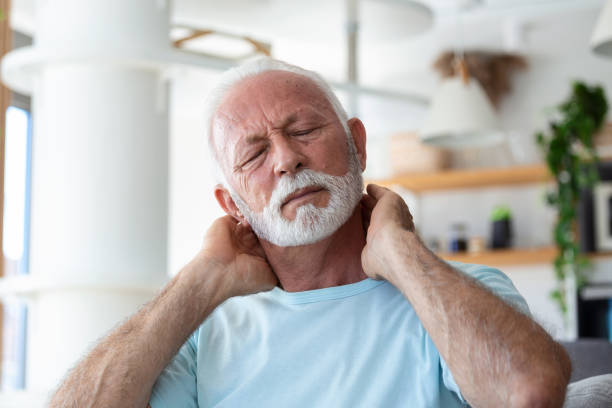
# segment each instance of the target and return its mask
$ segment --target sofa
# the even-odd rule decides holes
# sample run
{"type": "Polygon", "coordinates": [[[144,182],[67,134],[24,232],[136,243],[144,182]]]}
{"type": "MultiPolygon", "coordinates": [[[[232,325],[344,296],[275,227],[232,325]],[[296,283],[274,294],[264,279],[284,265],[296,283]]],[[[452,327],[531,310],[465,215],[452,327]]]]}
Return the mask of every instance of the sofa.
{"type": "Polygon", "coordinates": [[[575,408],[579,407],[592,408],[612,408],[612,343],[605,339],[581,339],[574,342],[562,342],[572,362],[572,374],[565,401],[564,408],[575,408]]]}

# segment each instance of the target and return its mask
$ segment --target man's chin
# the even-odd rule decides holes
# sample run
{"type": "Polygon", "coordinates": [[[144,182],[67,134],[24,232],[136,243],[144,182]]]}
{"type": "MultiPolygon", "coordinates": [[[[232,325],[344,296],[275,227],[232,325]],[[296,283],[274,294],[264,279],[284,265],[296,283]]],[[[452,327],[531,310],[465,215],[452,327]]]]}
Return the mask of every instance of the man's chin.
{"type": "Polygon", "coordinates": [[[313,245],[334,235],[341,227],[347,223],[358,207],[359,199],[349,209],[340,205],[334,205],[332,200],[325,208],[319,208],[310,203],[298,207],[293,220],[289,220],[281,211],[271,212],[265,211],[258,216],[254,216],[251,225],[259,239],[278,247],[297,247],[313,245]]]}
{"type": "Polygon", "coordinates": [[[310,202],[304,203],[294,208],[288,209],[286,208],[276,212],[283,221],[288,224],[295,224],[300,223],[305,224],[313,222],[320,217],[322,213],[329,211],[328,205],[320,207],[310,202]]]}
{"type": "Polygon", "coordinates": [[[298,239],[287,242],[285,241],[278,241],[277,243],[265,240],[268,243],[277,247],[284,248],[295,248],[304,247],[316,244],[330,237],[333,233],[326,236],[315,237],[311,238],[296,240],[298,239]]]}
{"type": "Polygon", "coordinates": [[[331,231],[322,226],[321,227],[308,225],[309,226],[302,229],[296,228],[295,230],[287,231],[289,230],[281,231],[277,230],[273,232],[263,232],[261,233],[255,232],[259,239],[264,242],[274,246],[287,248],[307,246],[315,244],[328,238],[334,234],[339,228],[331,231]]]}

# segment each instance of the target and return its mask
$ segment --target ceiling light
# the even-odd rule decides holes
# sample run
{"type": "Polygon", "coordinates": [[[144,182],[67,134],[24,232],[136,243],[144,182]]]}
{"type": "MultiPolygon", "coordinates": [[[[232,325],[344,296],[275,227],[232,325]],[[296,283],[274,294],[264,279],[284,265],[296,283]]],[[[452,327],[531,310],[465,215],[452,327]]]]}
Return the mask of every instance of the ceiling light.
{"type": "Polygon", "coordinates": [[[472,147],[483,147],[499,143],[504,140],[504,136],[499,127],[497,116],[487,96],[477,80],[469,77],[463,62],[462,75],[444,79],[435,94],[420,134],[421,140],[425,143],[442,147],[457,149],[472,147]]]}

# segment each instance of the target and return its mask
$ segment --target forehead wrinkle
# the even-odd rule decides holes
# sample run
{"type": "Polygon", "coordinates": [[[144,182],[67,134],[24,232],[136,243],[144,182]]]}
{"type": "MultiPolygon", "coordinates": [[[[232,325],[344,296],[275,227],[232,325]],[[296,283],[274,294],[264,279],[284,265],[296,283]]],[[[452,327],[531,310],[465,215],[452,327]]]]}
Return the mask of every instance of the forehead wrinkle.
{"type": "MultiPolygon", "coordinates": [[[[229,137],[235,129],[241,130],[240,127],[245,124],[248,125],[249,121],[242,117],[240,113],[240,109],[228,109],[227,103],[232,101],[231,99],[223,102],[218,108],[213,117],[212,125],[212,135],[217,150],[226,158],[235,156],[235,154],[226,154],[229,153],[234,153],[235,149],[228,153],[229,148],[235,148],[238,143],[229,143],[228,142],[229,137]],[[219,135],[223,136],[223,140],[219,140],[219,135]]],[[[238,142],[242,139],[243,138],[239,138],[238,142]]],[[[220,161],[221,157],[217,156],[220,161]]],[[[258,132],[251,132],[255,134],[258,132]]]]}
{"type": "Polygon", "coordinates": [[[262,130],[257,130],[250,119],[259,116],[259,123],[263,117],[269,127],[275,128],[271,120],[274,113],[282,110],[288,100],[298,101],[295,111],[287,117],[278,119],[281,128],[286,127],[291,124],[289,119],[299,120],[299,114],[306,110],[306,117],[327,121],[341,121],[331,102],[323,90],[313,81],[309,78],[301,75],[282,71],[269,71],[252,77],[246,78],[236,83],[223,98],[214,115],[212,136],[218,151],[227,159],[224,161],[219,155],[217,160],[232,165],[226,161],[232,157],[228,153],[235,153],[236,148],[242,139],[238,134],[237,143],[227,143],[228,137],[235,128],[245,127],[246,133],[261,134],[262,130]],[[275,102],[271,104],[267,100],[265,106],[258,97],[258,90],[261,86],[261,81],[270,81],[272,75],[279,75],[284,76],[279,83],[274,80],[279,86],[271,87],[276,95],[275,102]],[[219,133],[224,135],[225,143],[218,139],[219,133]],[[250,96],[254,94],[254,99],[250,96]]]}
{"type": "MultiPolygon", "coordinates": [[[[231,96],[241,102],[243,98],[236,98],[236,93],[250,93],[256,91],[261,82],[272,81],[271,77],[281,77],[283,80],[273,79],[275,83],[271,89],[276,93],[276,105],[267,107],[271,111],[284,107],[285,101],[292,99],[298,99],[302,101],[304,105],[308,106],[322,113],[328,111],[336,117],[338,117],[331,102],[323,90],[311,79],[303,75],[281,71],[269,71],[246,79],[235,85],[232,95],[228,95],[229,100],[231,96]]],[[[269,120],[266,110],[258,109],[264,113],[264,117],[269,120]]]]}
{"type": "Polygon", "coordinates": [[[236,84],[228,93],[218,108],[218,112],[229,106],[233,106],[232,112],[220,112],[233,122],[237,124],[246,119],[238,116],[236,110],[245,111],[248,115],[261,114],[268,123],[273,123],[269,115],[284,107],[287,100],[302,100],[298,112],[305,107],[310,108],[320,115],[329,112],[335,117],[338,117],[326,94],[310,79],[297,74],[290,73],[291,77],[281,81],[282,85],[271,87],[276,94],[276,103],[270,105],[268,100],[264,110],[259,100],[254,103],[245,103],[247,99],[251,102],[252,98],[245,98],[245,95],[255,93],[254,99],[258,99],[258,87],[261,81],[269,80],[269,74],[284,75],[289,74],[281,71],[277,72],[272,71],[244,79],[236,84]]]}

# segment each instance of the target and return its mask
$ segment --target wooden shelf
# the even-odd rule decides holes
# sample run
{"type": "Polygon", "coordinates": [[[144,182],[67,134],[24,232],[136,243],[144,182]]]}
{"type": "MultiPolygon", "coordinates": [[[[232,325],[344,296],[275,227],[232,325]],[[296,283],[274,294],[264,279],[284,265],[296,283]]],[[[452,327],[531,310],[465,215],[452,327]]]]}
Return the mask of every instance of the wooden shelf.
{"type": "Polygon", "coordinates": [[[608,251],[604,252],[593,252],[588,254],[588,257],[592,260],[604,259],[608,259],[612,257],[612,252],[608,251]]]}
{"type": "Polygon", "coordinates": [[[505,168],[472,169],[466,170],[452,170],[434,173],[412,174],[398,176],[383,180],[373,181],[371,182],[389,187],[394,185],[398,185],[415,192],[419,192],[454,189],[477,188],[495,186],[503,186],[545,182],[551,180],[551,176],[545,165],[530,165],[505,168]]]}
{"type": "MultiPolygon", "coordinates": [[[[468,253],[438,253],[437,255],[445,260],[476,264],[480,264],[492,266],[508,266],[532,264],[541,264],[552,263],[558,252],[557,247],[549,246],[551,247],[529,248],[520,248],[493,250],[489,250],[479,253],[472,254],[468,253]]],[[[595,253],[588,253],[587,256],[593,261],[612,258],[612,252],[599,252],[595,253]]]]}
{"type": "MultiPolygon", "coordinates": [[[[518,166],[506,168],[493,168],[458,170],[451,170],[434,173],[412,174],[402,175],[383,180],[371,180],[370,182],[388,187],[399,186],[417,193],[442,190],[465,189],[540,183],[552,181],[552,177],[547,167],[542,164],[524,166],[518,166]]],[[[556,247],[550,247],[496,250],[490,250],[475,254],[463,253],[438,253],[440,257],[446,260],[494,266],[503,266],[537,264],[551,264],[558,253],[556,247]]],[[[587,255],[592,259],[612,258],[612,253],[596,253],[587,255]]]]}
{"type": "Polygon", "coordinates": [[[467,253],[439,253],[438,256],[445,260],[456,261],[465,263],[480,264],[492,266],[503,266],[552,263],[557,253],[557,247],[543,247],[541,248],[507,249],[499,250],[491,250],[473,254],[467,253]]]}

